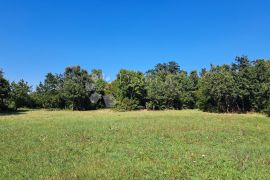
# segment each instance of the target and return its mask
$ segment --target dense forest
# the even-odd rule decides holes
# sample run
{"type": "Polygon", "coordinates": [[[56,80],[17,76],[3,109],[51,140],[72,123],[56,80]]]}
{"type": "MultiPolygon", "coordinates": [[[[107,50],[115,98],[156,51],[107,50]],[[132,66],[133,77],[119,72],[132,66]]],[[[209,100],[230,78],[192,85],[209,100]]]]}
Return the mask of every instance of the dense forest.
{"type": "Polygon", "coordinates": [[[24,79],[17,82],[9,82],[4,76],[4,72],[0,70],[0,112],[11,110],[16,110],[23,107],[32,108],[86,110],[111,107],[112,102],[115,109],[122,111],[144,109],[153,110],[176,109],[193,109],[197,108],[209,112],[235,112],[239,113],[250,112],[263,112],[270,115],[270,60],[258,59],[254,61],[249,60],[245,55],[241,57],[236,57],[234,63],[227,65],[211,65],[209,70],[203,69],[199,72],[195,71],[188,72],[181,69],[177,63],[172,61],[167,63],[158,64],[153,68],[144,73],[137,71],[123,69],[119,71],[115,80],[111,82],[107,82],[103,78],[102,70],[94,69],[90,73],[79,66],[67,67],[63,74],[57,74],[49,73],[45,76],[45,80],[38,85],[33,92],[31,87],[24,79]]]}

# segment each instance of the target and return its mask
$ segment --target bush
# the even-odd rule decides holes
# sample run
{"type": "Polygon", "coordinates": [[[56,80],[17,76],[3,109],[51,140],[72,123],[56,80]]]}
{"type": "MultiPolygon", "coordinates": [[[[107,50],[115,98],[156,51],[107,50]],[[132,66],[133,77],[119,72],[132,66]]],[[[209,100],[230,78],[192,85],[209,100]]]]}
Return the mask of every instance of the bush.
{"type": "MultiPolygon", "coordinates": [[[[170,109],[170,107],[166,107],[166,105],[162,104],[161,105],[156,102],[150,101],[146,103],[146,109],[149,110],[161,110],[170,109]]],[[[172,107],[171,109],[173,109],[172,107]]]]}
{"type": "Polygon", "coordinates": [[[140,102],[136,100],[132,99],[124,98],[122,101],[118,102],[117,102],[115,106],[116,110],[123,111],[127,111],[136,110],[143,109],[144,107],[140,105],[140,102]]]}
{"type": "Polygon", "coordinates": [[[113,83],[113,93],[115,97],[117,102],[116,105],[116,109],[119,110],[123,111],[132,110],[136,110],[141,109],[145,107],[145,96],[146,98],[145,81],[144,74],[140,72],[125,70],[121,69],[119,73],[118,72],[117,78],[113,83]]]}

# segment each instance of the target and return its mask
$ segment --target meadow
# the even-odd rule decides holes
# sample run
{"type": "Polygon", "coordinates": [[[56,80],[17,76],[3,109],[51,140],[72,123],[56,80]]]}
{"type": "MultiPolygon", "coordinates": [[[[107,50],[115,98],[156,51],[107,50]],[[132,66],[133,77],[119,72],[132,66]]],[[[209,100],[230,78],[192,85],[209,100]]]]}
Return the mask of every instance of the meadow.
{"type": "Polygon", "coordinates": [[[163,111],[154,112],[150,111],[116,112],[109,110],[86,111],[82,112],[76,111],[62,111],[28,110],[10,114],[0,114],[0,179],[181,179],[190,179],[194,178],[205,179],[234,179],[238,178],[245,179],[270,179],[270,118],[260,114],[223,114],[205,113],[197,110],[163,111]]]}

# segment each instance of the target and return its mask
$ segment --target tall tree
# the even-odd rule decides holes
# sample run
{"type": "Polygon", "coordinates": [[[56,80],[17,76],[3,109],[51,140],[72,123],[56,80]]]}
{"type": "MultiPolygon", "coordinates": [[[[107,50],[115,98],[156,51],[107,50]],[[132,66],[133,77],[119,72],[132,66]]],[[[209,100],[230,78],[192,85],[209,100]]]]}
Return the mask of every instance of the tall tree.
{"type": "Polygon", "coordinates": [[[36,101],[38,105],[39,104],[44,108],[64,108],[65,106],[65,101],[63,97],[62,92],[64,81],[63,77],[60,73],[60,75],[56,74],[48,73],[45,77],[44,83],[40,83],[37,87],[36,91],[33,95],[33,97],[36,101]]]}
{"type": "Polygon", "coordinates": [[[232,71],[232,74],[234,78],[235,84],[235,89],[237,90],[236,94],[237,94],[236,100],[236,104],[238,111],[243,111],[241,112],[250,111],[252,108],[252,102],[254,98],[254,89],[256,85],[255,75],[253,69],[251,61],[249,60],[247,56],[244,56],[240,57],[236,57],[234,62],[231,67],[232,71]]]}
{"type": "Polygon", "coordinates": [[[263,109],[267,109],[268,105],[270,102],[270,61],[266,61],[263,59],[259,59],[254,62],[253,74],[251,75],[255,76],[253,79],[253,91],[254,99],[252,99],[253,110],[261,112],[265,110],[263,109]]]}
{"type": "Polygon", "coordinates": [[[236,108],[232,105],[235,103],[236,97],[237,96],[235,86],[236,84],[232,74],[228,68],[227,66],[212,66],[210,71],[205,73],[202,80],[198,94],[198,101],[200,109],[205,110],[203,111],[225,112],[233,112],[236,108]]]}
{"type": "Polygon", "coordinates": [[[8,109],[8,101],[10,90],[9,84],[8,80],[5,79],[3,74],[4,74],[2,70],[0,68],[0,112],[2,112],[8,109]]]}
{"type": "Polygon", "coordinates": [[[63,90],[64,96],[67,101],[67,103],[68,107],[74,110],[83,110],[92,109],[93,105],[90,100],[91,95],[94,93],[94,88],[93,81],[87,71],[83,69],[82,70],[80,66],[76,66],[72,67],[68,67],[65,69],[64,78],[64,83],[63,90]]]}
{"type": "Polygon", "coordinates": [[[197,107],[197,93],[199,85],[200,78],[196,70],[194,70],[190,73],[189,77],[191,85],[191,87],[189,91],[192,91],[190,92],[191,94],[191,99],[189,107],[193,109],[197,107]]]}
{"type": "Polygon", "coordinates": [[[99,79],[103,79],[103,74],[101,69],[93,69],[91,72],[90,77],[91,75],[91,77],[94,81],[99,79]]]}
{"type": "Polygon", "coordinates": [[[156,74],[152,74],[147,76],[146,86],[147,94],[147,106],[146,104],[147,109],[155,110],[168,109],[179,109],[181,106],[180,97],[179,86],[179,82],[177,79],[177,75],[170,74],[170,75],[165,76],[165,79],[162,77],[156,74]]]}
{"type": "Polygon", "coordinates": [[[167,62],[169,63],[158,64],[151,70],[147,71],[146,76],[146,80],[147,100],[148,98],[147,107],[149,109],[157,110],[160,109],[175,109],[188,108],[193,107],[195,103],[192,97],[192,92],[191,94],[192,87],[192,83],[188,76],[186,72],[182,70],[180,70],[179,65],[175,62],[167,62]]]}
{"type": "Polygon", "coordinates": [[[14,82],[11,83],[10,101],[14,109],[16,109],[22,107],[29,107],[31,100],[30,96],[31,88],[26,81],[22,80],[21,79],[18,83],[14,82]]]}
{"type": "Polygon", "coordinates": [[[95,92],[101,95],[105,95],[105,90],[108,83],[103,79],[103,74],[101,69],[93,69],[90,75],[91,78],[93,82],[95,92]]]}
{"type": "Polygon", "coordinates": [[[165,78],[167,75],[172,74],[179,74],[181,72],[180,67],[176,62],[172,61],[171,61],[167,63],[160,63],[155,66],[154,69],[151,69],[146,72],[147,75],[158,75],[163,78],[165,78]]]}
{"type": "Polygon", "coordinates": [[[145,87],[145,79],[143,73],[139,72],[122,69],[117,75],[117,78],[114,84],[116,87],[116,91],[115,93],[117,102],[116,104],[117,108],[125,110],[131,110],[143,108],[145,105],[145,98],[146,94],[145,87]]]}

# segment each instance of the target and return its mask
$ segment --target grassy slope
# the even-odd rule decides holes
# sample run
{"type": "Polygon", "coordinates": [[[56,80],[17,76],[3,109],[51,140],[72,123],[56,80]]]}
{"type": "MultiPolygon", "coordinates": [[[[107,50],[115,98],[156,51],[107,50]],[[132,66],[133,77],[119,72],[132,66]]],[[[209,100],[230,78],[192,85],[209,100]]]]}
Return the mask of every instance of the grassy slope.
{"type": "Polygon", "coordinates": [[[118,179],[122,177],[129,178],[185,178],[189,177],[210,178],[225,177],[234,178],[238,177],[247,178],[256,177],[260,179],[270,178],[270,119],[258,114],[240,115],[223,115],[204,113],[197,111],[186,110],[182,111],[146,112],[133,112],[121,113],[106,111],[73,112],[60,111],[56,112],[42,111],[31,111],[20,114],[8,116],[0,116],[0,133],[1,137],[0,146],[0,179],[17,178],[43,179],[48,178],[113,178],[118,179]]]}

